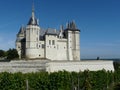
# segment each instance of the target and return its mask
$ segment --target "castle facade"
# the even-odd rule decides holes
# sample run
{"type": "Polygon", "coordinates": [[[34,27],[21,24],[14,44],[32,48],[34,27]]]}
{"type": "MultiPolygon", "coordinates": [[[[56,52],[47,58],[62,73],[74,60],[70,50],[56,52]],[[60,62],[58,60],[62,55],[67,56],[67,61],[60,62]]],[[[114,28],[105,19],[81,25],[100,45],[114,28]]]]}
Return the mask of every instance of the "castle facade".
{"type": "Polygon", "coordinates": [[[16,42],[16,50],[18,51],[19,57],[19,58],[36,59],[41,59],[54,60],[69,60],[71,61],[80,60],[80,31],[81,30],[77,29],[75,22],[73,21],[67,24],[65,29],[62,25],[60,29],[60,30],[53,29],[49,28],[47,30],[43,29],[39,26],[38,21],[35,16],[34,9],[33,7],[32,12],[32,16],[31,16],[29,21],[26,27],[21,26],[20,30],[17,35],[16,42]]]}

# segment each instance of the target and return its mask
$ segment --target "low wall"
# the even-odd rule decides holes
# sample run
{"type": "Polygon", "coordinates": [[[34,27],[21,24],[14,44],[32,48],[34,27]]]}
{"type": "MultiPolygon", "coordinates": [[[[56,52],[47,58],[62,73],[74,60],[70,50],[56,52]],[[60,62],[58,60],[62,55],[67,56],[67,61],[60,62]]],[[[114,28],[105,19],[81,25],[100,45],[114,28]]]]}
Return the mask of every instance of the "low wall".
{"type": "Polygon", "coordinates": [[[34,72],[45,71],[46,70],[46,66],[45,68],[47,61],[45,60],[27,60],[29,61],[21,60],[15,60],[17,61],[4,62],[0,62],[0,72],[13,72],[11,73],[20,72],[25,73],[34,72]]]}
{"type": "Polygon", "coordinates": [[[77,72],[87,70],[87,69],[91,71],[95,71],[104,69],[108,71],[108,70],[110,71],[114,71],[113,62],[114,61],[73,61],[75,62],[71,61],[55,61],[39,60],[27,60],[29,61],[21,60],[15,60],[17,61],[4,62],[0,62],[0,72],[13,72],[11,73],[20,72],[24,73],[35,72],[43,71],[52,72],[65,70],[67,71],[71,71],[69,72],[73,71],[77,72]]]}
{"type": "Polygon", "coordinates": [[[73,71],[77,72],[86,70],[95,71],[96,71],[104,69],[107,71],[114,71],[113,61],[78,61],[76,62],[51,62],[47,63],[46,67],[47,65],[46,71],[50,72],[63,71],[61,70],[71,71],[69,72],[73,71]]]}

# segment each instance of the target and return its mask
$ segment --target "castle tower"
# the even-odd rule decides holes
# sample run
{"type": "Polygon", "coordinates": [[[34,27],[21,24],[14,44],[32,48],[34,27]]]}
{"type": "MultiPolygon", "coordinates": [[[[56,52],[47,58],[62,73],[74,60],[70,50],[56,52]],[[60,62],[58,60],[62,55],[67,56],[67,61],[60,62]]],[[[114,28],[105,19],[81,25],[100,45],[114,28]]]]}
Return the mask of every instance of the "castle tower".
{"type": "Polygon", "coordinates": [[[36,53],[38,52],[38,48],[37,50],[38,46],[39,38],[40,28],[38,24],[36,17],[35,19],[34,7],[33,5],[32,10],[32,15],[27,25],[26,30],[26,58],[37,58],[38,57],[36,53]]]}
{"type": "Polygon", "coordinates": [[[18,51],[19,59],[23,58],[25,55],[25,28],[22,26],[19,31],[17,35],[16,44],[16,50],[18,51]]]}
{"type": "Polygon", "coordinates": [[[73,38],[73,40],[72,44],[73,42],[73,60],[80,60],[80,30],[78,30],[74,21],[71,23],[72,27],[70,27],[74,30],[72,34],[73,36],[72,40],[73,38]]]}
{"type": "Polygon", "coordinates": [[[68,60],[80,60],[80,32],[79,28],[78,30],[74,21],[73,21],[69,23],[68,23],[66,31],[67,33],[68,42],[67,43],[68,47],[67,45],[68,49],[68,60]]]}

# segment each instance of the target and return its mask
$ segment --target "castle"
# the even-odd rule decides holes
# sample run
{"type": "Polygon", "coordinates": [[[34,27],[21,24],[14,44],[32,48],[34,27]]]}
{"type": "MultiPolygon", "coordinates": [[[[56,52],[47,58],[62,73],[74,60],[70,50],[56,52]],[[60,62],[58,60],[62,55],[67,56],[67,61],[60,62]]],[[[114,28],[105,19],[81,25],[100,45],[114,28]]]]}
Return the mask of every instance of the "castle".
{"type": "Polygon", "coordinates": [[[16,50],[18,51],[19,57],[22,60],[16,60],[5,63],[0,63],[1,69],[0,67],[0,72],[4,72],[5,71],[14,73],[15,72],[23,72],[21,73],[35,72],[44,71],[42,70],[49,72],[53,72],[65,70],[70,72],[74,71],[75,72],[83,71],[85,70],[96,71],[104,69],[108,71],[114,71],[113,61],[105,60],[107,61],[99,60],[90,60],[80,61],[80,31],[81,30],[77,29],[75,22],[73,21],[67,24],[65,29],[62,25],[59,30],[48,28],[47,30],[43,29],[39,26],[38,21],[35,16],[34,10],[34,6],[32,9],[32,15],[26,27],[21,26],[20,30],[17,35],[16,44],[16,50]]]}
{"type": "Polygon", "coordinates": [[[26,27],[21,26],[20,30],[17,35],[16,44],[16,50],[18,51],[19,57],[19,58],[34,59],[39,59],[56,60],[69,60],[71,61],[80,60],[80,31],[81,30],[77,29],[75,22],[73,21],[67,24],[65,30],[63,26],[60,27],[60,30],[53,29],[49,28],[47,30],[43,29],[39,26],[38,21],[35,16],[34,7],[32,9],[32,15],[26,27]]]}

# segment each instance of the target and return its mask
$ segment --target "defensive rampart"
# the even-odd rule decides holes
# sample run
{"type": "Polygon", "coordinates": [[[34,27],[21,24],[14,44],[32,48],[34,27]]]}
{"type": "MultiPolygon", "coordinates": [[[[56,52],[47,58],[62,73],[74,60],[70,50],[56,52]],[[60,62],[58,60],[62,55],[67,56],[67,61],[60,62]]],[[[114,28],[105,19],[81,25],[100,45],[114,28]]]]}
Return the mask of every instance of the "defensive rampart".
{"type": "Polygon", "coordinates": [[[43,71],[52,72],[65,70],[67,71],[71,71],[69,72],[73,71],[77,72],[86,70],[95,71],[101,70],[104,69],[107,71],[109,70],[110,71],[114,71],[113,61],[73,61],[75,62],[71,61],[55,61],[39,60],[14,60],[15,61],[5,62],[0,62],[0,72],[13,72],[11,73],[20,72],[24,73],[35,72],[43,71]]]}

